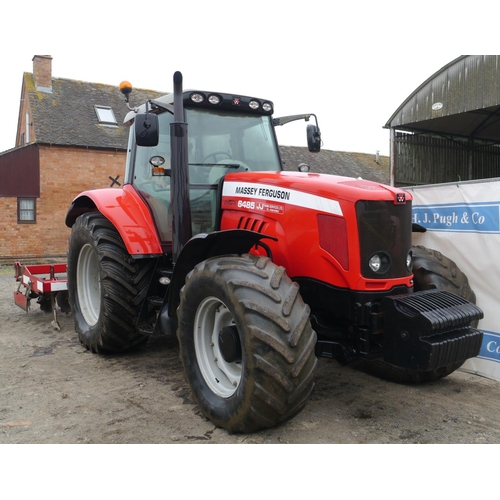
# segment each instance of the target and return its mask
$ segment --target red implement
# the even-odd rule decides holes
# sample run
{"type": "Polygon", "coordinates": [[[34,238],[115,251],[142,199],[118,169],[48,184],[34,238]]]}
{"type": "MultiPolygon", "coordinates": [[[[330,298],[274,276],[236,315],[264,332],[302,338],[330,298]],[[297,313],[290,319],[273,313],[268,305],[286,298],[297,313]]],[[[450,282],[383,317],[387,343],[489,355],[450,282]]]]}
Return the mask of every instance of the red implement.
{"type": "Polygon", "coordinates": [[[15,276],[16,280],[19,284],[17,291],[14,292],[14,298],[15,304],[27,312],[29,312],[31,299],[36,299],[41,308],[45,312],[52,312],[54,318],[51,324],[60,331],[60,326],[57,318],[56,301],[62,311],[68,313],[70,310],[67,298],[66,264],[22,265],[19,261],[14,264],[15,270],[15,276]],[[21,292],[21,286],[25,288],[21,292]]]}

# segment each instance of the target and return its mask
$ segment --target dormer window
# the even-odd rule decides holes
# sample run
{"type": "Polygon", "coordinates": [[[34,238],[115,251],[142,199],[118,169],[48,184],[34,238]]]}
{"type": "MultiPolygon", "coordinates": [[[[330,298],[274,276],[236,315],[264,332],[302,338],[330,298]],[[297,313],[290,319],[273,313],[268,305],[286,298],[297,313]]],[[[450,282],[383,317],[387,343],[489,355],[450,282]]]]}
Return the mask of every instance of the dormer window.
{"type": "Polygon", "coordinates": [[[97,106],[96,104],[95,109],[99,122],[99,123],[107,125],[117,125],[117,121],[114,114],[112,109],[108,106],[97,106]]]}

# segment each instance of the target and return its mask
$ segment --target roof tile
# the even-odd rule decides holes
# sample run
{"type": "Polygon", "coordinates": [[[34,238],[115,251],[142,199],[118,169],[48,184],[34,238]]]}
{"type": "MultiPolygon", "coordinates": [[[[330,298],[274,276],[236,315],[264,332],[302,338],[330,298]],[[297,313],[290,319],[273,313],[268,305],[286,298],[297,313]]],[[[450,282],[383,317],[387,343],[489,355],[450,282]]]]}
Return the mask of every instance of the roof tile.
{"type": "MultiPolygon", "coordinates": [[[[52,93],[40,92],[35,89],[32,73],[24,73],[24,80],[29,98],[37,143],[71,146],[78,146],[126,150],[128,135],[128,129],[123,123],[124,118],[128,111],[124,98],[117,86],[57,78],[52,78],[52,93]],[[100,124],[94,108],[95,105],[109,106],[113,109],[117,122],[116,126],[100,124]]],[[[130,99],[137,105],[151,98],[156,98],[166,93],[142,89],[135,89],[130,99]]]]}

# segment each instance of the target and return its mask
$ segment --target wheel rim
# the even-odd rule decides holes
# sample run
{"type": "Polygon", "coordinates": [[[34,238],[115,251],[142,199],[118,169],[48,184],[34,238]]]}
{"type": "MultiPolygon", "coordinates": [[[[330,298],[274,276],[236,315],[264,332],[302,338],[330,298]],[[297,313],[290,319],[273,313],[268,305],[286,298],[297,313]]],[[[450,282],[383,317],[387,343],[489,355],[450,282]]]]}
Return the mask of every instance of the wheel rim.
{"type": "Polygon", "coordinates": [[[100,277],[97,255],[94,249],[90,244],[85,244],[79,255],[77,267],[77,288],[78,300],[83,317],[89,326],[94,326],[97,322],[99,318],[101,302],[100,277]]]}
{"type": "Polygon", "coordinates": [[[200,304],[195,315],[194,326],[194,340],[196,357],[203,377],[212,392],[223,398],[228,398],[236,391],[241,380],[242,366],[241,362],[227,362],[223,357],[219,347],[219,334],[224,327],[234,326],[235,324],[232,314],[224,303],[215,297],[207,297],[200,304]]]}

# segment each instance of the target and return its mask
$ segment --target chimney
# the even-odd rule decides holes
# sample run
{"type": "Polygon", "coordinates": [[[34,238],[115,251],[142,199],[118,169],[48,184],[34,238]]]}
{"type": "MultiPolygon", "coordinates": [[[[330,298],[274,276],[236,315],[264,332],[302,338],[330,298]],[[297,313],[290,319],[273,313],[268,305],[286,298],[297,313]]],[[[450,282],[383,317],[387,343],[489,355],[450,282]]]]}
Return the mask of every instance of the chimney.
{"type": "Polygon", "coordinates": [[[41,92],[52,93],[52,57],[49,55],[35,55],[33,58],[33,73],[36,90],[41,92]]]}

